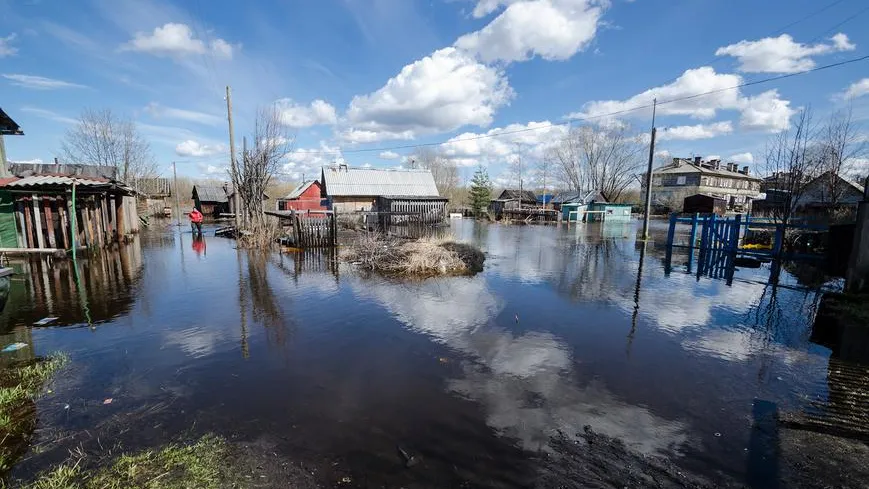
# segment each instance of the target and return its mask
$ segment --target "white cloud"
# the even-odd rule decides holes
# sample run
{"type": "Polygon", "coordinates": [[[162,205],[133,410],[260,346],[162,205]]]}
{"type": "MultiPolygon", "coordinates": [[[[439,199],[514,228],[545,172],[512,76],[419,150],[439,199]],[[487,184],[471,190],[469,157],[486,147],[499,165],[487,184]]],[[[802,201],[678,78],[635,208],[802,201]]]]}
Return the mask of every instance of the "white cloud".
{"type": "Polygon", "coordinates": [[[343,139],[354,142],[369,142],[390,139],[411,139],[419,133],[431,133],[449,131],[467,125],[488,126],[492,121],[496,110],[509,103],[513,93],[502,70],[481,64],[468,55],[454,48],[444,48],[406,66],[380,89],[368,95],[354,96],[346,114],[349,127],[342,133],[343,139]]]}
{"type": "Polygon", "coordinates": [[[76,118],[67,117],[50,110],[32,107],[24,107],[20,110],[23,112],[32,114],[42,118],[66,124],[76,124],[79,122],[76,118]]]}
{"type": "Polygon", "coordinates": [[[328,103],[319,99],[315,100],[308,106],[299,105],[290,99],[286,98],[276,101],[277,110],[278,110],[283,124],[295,128],[301,128],[326,124],[335,124],[337,121],[336,111],[334,107],[328,103]]]}
{"type": "Polygon", "coordinates": [[[393,151],[384,151],[379,154],[379,158],[381,159],[388,160],[395,160],[401,158],[401,155],[393,151]]]}
{"type": "Polygon", "coordinates": [[[70,82],[33,75],[17,74],[3,74],[2,76],[11,81],[12,85],[20,86],[25,88],[41,90],[49,90],[69,88],[88,88],[84,85],[78,84],[70,82]]]}
{"type": "Polygon", "coordinates": [[[750,164],[754,162],[754,158],[752,153],[748,152],[743,152],[745,153],[740,153],[730,156],[729,160],[736,163],[750,164]]]}
{"type": "Polygon", "coordinates": [[[682,75],[670,84],[649,89],[639,94],[624,100],[593,101],[584,105],[582,111],[568,116],[574,118],[600,117],[611,113],[634,109],[639,106],[651,105],[655,97],[660,101],[667,101],[711,91],[720,90],[709,95],[660,105],[657,110],[659,115],[685,115],[700,119],[709,119],[716,115],[717,110],[738,108],[739,104],[739,90],[726,90],[742,83],[740,75],[716,73],[712,67],[701,67],[687,70],[682,75]]]}
{"type": "Polygon", "coordinates": [[[16,39],[17,35],[13,33],[8,36],[0,38],[0,58],[2,58],[16,55],[18,52],[17,48],[12,46],[11,42],[16,39]]]}
{"type": "Polygon", "coordinates": [[[710,124],[701,124],[697,125],[668,127],[661,130],[658,134],[659,140],[689,140],[708,139],[733,132],[733,124],[729,121],[723,121],[710,124]]]}
{"type": "Polygon", "coordinates": [[[212,177],[215,176],[228,176],[228,165],[220,165],[204,164],[204,163],[199,165],[201,172],[206,176],[212,177]]]}
{"type": "Polygon", "coordinates": [[[821,43],[812,46],[795,42],[789,34],[783,34],[776,38],[769,37],[754,41],[748,41],[744,40],[734,44],[720,48],[716,52],[716,56],[734,56],[740,61],[739,71],[754,73],[792,73],[811,69],[816,66],[812,56],[827,54],[839,51],[850,51],[856,49],[855,45],[850,42],[845,34],[839,33],[831,38],[829,44],[821,43]]]}
{"type": "Polygon", "coordinates": [[[301,180],[303,176],[307,179],[315,178],[319,178],[320,169],[324,166],[343,161],[340,148],[331,146],[321,141],[319,148],[313,148],[307,149],[303,148],[295,150],[286,156],[287,162],[282,166],[281,175],[296,180],[301,180]]]}
{"type": "Polygon", "coordinates": [[[714,117],[719,110],[735,110],[741,112],[740,126],[745,129],[769,132],[779,131],[788,128],[790,116],[796,111],[790,108],[790,102],[780,98],[777,90],[771,90],[752,97],[743,96],[740,90],[736,87],[742,83],[742,77],[734,74],[718,74],[711,66],[686,70],[679,78],[669,84],[649,89],[639,94],[624,100],[615,100],[593,101],[585,104],[580,112],[572,113],[567,117],[581,119],[595,118],[606,120],[612,113],[622,113],[626,116],[644,116],[650,111],[634,109],[651,105],[654,98],[666,103],[658,105],[657,111],[658,115],[676,115],[687,116],[697,119],[708,119],[714,117]]]}
{"type": "Polygon", "coordinates": [[[150,103],[145,107],[144,111],[156,118],[160,118],[164,117],[215,126],[222,124],[225,118],[216,115],[194,111],[163,106],[156,103],[150,103]]]}
{"type": "Polygon", "coordinates": [[[23,160],[8,160],[9,163],[14,164],[43,164],[44,162],[42,159],[38,158],[33,158],[35,159],[23,160]]]}
{"type": "Polygon", "coordinates": [[[203,40],[195,38],[190,27],[185,24],[175,23],[168,23],[160,27],[156,27],[152,33],[137,32],[129,42],[121,46],[122,51],[134,51],[150,53],[159,56],[181,56],[197,54],[210,54],[216,57],[227,59],[231,59],[234,51],[237,47],[222,39],[217,38],[206,44],[203,40]]]}
{"type": "Polygon", "coordinates": [[[715,154],[710,154],[705,157],[705,160],[709,161],[716,160],[722,160],[721,155],[715,154]]]}
{"type": "Polygon", "coordinates": [[[860,97],[869,94],[869,78],[865,78],[851,84],[845,91],[842,95],[844,98],[848,99],[860,97]]]}
{"type": "Polygon", "coordinates": [[[529,161],[539,161],[545,154],[546,150],[559,142],[560,138],[567,134],[568,128],[564,125],[554,125],[548,121],[526,123],[525,125],[513,124],[500,128],[495,128],[481,134],[467,132],[458,135],[450,139],[439,147],[444,155],[456,162],[460,166],[476,166],[480,164],[490,165],[507,163],[518,155],[529,161]]]}
{"type": "Polygon", "coordinates": [[[777,132],[785,130],[789,127],[790,118],[797,110],[790,108],[790,102],[780,98],[777,90],[773,89],[752,97],[747,97],[741,101],[742,115],[740,121],[740,126],[746,129],[767,132],[777,132]]]}
{"type": "Polygon", "coordinates": [[[227,152],[227,148],[223,145],[219,144],[214,145],[202,144],[194,140],[187,140],[178,144],[175,149],[176,154],[180,156],[193,157],[200,157],[213,156],[218,154],[227,152]]]}
{"type": "Polygon", "coordinates": [[[503,61],[524,61],[536,55],[548,60],[565,60],[582,50],[594,39],[601,19],[608,2],[601,0],[528,0],[503,2],[481,1],[475,9],[473,14],[479,17],[492,12],[501,4],[508,4],[505,10],[479,31],[461,36],[456,42],[456,46],[473,54],[484,62],[503,61]]]}

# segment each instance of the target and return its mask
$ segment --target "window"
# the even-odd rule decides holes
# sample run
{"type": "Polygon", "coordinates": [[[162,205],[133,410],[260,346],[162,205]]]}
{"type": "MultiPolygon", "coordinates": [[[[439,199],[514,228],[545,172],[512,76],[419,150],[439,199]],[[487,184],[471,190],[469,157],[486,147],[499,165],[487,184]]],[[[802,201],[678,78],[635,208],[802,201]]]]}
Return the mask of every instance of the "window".
{"type": "Polygon", "coordinates": [[[659,177],[654,177],[653,180],[653,185],[656,186],[660,186],[662,182],[662,179],[659,177]]]}
{"type": "Polygon", "coordinates": [[[686,177],[684,176],[678,176],[677,179],[677,185],[685,185],[686,181],[686,177]]]}

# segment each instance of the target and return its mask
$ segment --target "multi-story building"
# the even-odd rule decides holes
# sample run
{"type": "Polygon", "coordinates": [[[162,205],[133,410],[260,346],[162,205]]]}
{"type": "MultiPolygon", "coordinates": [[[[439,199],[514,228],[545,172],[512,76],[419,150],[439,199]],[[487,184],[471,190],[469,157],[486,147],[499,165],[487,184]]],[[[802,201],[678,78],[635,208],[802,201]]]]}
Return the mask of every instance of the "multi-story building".
{"type": "Polygon", "coordinates": [[[692,159],[674,158],[671,163],[653,171],[652,180],[652,195],[654,204],[680,210],[685,198],[697,194],[707,195],[724,200],[728,211],[737,212],[746,212],[750,211],[752,201],[760,196],[761,179],[750,175],[749,167],[745,166],[740,170],[736,163],[723,163],[716,158],[705,162],[700,156],[692,159]]]}

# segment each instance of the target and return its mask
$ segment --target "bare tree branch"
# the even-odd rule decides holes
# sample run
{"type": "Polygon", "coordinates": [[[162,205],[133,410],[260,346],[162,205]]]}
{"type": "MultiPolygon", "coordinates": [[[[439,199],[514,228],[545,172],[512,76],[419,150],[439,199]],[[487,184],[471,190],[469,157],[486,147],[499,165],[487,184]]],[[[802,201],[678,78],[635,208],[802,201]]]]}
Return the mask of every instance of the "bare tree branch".
{"type": "Polygon", "coordinates": [[[125,182],[131,182],[138,178],[157,176],[157,165],[148,141],[142,137],[133,121],[115,116],[109,109],[99,110],[85,109],[80,116],[77,124],[66,133],[61,148],[65,160],[73,164],[94,165],[117,169],[116,177],[125,182]]]}
{"type": "Polygon", "coordinates": [[[574,191],[597,190],[609,201],[616,201],[623,191],[633,184],[635,174],[639,172],[642,166],[644,147],[639,137],[629,134],[628,127],[617,127],[605,128],[590,126],[582,126],[571,130],[547,155],[550,160],[554,162],[560,176],[574,191]]]}

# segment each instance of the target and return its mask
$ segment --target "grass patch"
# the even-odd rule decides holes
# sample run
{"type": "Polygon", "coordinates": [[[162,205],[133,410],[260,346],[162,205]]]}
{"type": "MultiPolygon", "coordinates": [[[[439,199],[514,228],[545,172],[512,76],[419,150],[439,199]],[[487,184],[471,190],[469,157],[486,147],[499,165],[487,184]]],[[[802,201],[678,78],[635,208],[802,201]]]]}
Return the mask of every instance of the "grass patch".
{"type": "Polygon", "coordinates": [[[53,354],[45,358],[10,365],[0,371],[0,474],[7,471],[27,447],[36,423],[36,413],[34,401],[40,394],[46,382],[61,368],[68,363],[69,359],[65,354],[53,354]]]}
{"type": "Polygon", "coordinates": [[[229,446],[223,438],[213,435],[206,435],[191,444],[170,444],[158,450],[150,450],[131,455],[121,455],[107,466],[89,470],[83,468],[81,459],[75,463],[68,463],[42,474],[34,481],[20,487],[27,489],[213,489],[228,487],[245,487],[238,480],[240,475],[232,473],[231,452],[229,446]]]}
{"type": "Polygon", "coordinates": [[[450,238],[424,238],[416,240],[409,240],[389,237],[376,233],[366,233],[348,247],[342,249],[342,260],[356,264],[364,269],[386,274],[423,277],[441,275],[456,275],[476,273],[482,270],[485,256],[479,249],[464,243],[459,243],[450,238]]]}

